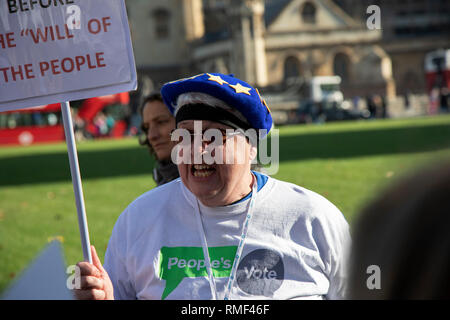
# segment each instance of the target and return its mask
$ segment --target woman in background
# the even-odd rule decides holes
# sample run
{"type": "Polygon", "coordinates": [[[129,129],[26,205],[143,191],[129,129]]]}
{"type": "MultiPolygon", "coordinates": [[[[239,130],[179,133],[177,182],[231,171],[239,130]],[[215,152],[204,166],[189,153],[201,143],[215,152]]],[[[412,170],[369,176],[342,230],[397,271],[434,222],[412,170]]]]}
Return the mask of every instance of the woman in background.
{"type": "Polygon", "coordinates": [[[142,119],[141,127],[143,134],[140,140],[140,144],[148,147],[151,155],[156,159],[157,164],[153,171],[153,177],[158,186],[171,181],[179,177],[177,166],[171,160],[171,152],[176,142],[171,141],[170,133],[175,127],[175,119],[164,104],[160,92],[155,92],[145,98],[141,107],[140,112],[142,119]]]}

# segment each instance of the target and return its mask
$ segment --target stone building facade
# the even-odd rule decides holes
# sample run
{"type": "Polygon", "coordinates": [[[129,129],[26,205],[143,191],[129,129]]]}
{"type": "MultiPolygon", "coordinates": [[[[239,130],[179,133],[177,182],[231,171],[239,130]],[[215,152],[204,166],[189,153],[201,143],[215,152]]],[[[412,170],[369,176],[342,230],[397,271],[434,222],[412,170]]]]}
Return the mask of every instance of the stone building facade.
{"type": "MultiPolygon", "coordinates": [[[[327,75],[339,75],[342,79],[342,89],[346,98],[376,93],[388,96],[395,96],[399,85],[402,92],[410,88],[419,93],[424,90],[423,58],[425,53],[439,47],[448,47],[449,38],[439,34],[431,40],[423,36],[416,42],[415,37],[399,40],[399,25],[407,26],[409,20],[398,21],[400,7],[392,4],[398,1],[339,0],[135,0],[127,0],[127,4],[136,60],[139,71],[148,75],[156,87],[167,81],[202,72],[214,72],[231,73],[260,88],[262,92],[282,92],[314,76],[327,75]],[[373,2],[377,2],[381,8],[382,28],[371,30],[366,27],[366,7],[373,2]]],[[[414,4],[411,8],[402,13],[406,17],[418,12],[414,4]]],[[[446,25],[445,18],[441,16],[442,24],[446,25]]],[[[398,2],[416,2],[399,0],[398,2]]],[[[443,2],[436,0],[428,2],[443,2]]],[[[409,32],[414,35],[414,29],[409,32]]]]}
{"type": "Polygon", "coordinates": [[[366,10],[368,6],[374,4],[380,6],[381,16],[382,36],[380,44],[392,61],[392,71],[398,95],[402,95],[407,93],[422,94],[426,92],[424,63],[425,55],[430,52],[439,49],[450,49],[450,1],[444,0],[333,0],[357,21],[366,16],[366,10]]]}

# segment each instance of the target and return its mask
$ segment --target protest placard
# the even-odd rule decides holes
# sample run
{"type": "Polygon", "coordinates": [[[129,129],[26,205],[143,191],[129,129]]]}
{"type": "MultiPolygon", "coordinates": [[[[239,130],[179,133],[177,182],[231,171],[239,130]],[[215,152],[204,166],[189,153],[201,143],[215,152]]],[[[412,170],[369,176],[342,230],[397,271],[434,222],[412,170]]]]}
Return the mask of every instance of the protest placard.
{"type": "Polygon", "coordinates": [[[67,145],[83,252],[85,261],[92,261],[84,200],[69,101],[76,100],[134,90],[137,84],[135,65],[125,4],[123,0],[5,0],[0,2],[0,112],[61,102],[61,111],[67,145]]]}
{"type": "Polygon", "coordinates": [[[134,90],[136,86],[136,72],[124,0],[97,0],[93,1],[77,0],[6,0],[0,2],[0,111],[12,110],[21,108],[75,100],[134,90]]]}

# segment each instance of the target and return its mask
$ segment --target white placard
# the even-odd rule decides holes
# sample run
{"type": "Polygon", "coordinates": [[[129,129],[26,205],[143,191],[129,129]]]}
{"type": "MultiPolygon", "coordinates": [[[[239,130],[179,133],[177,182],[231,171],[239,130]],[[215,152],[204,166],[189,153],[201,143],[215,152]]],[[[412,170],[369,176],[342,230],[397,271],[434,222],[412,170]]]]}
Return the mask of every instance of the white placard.
{"type": "Polygon", "coordinates": [[[75,100],[134,90],[136,86],[136,71],[125,5],[123,0],[1,0],[0,5],[0,111],[10,110],[75,100]]]}

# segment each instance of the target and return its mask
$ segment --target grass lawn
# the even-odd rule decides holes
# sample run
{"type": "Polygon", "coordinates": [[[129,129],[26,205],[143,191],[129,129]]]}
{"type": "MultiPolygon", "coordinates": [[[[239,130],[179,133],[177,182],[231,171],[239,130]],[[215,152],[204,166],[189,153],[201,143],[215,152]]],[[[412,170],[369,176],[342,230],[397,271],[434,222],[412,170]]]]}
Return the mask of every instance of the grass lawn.
{"type": "MultiPolygon", "coordinates": [[[[362,207],[395,179],[414,170],[419,166],[432,160],[450,158],[450,116],[393,120],[335,123],[316,126],[311,125],[280,127],[280,165],[278,173],[273,177],[300,185],[324,195],[340,209],[351,225],[362,207]]],[[[67,265],[74,264],[82,258],[76,211],[65,144],[0,148],[0,293],[14,279],[51,238],[60,237],[63,241],[64,252],[67,265]]],[[[95,245],[100,256],[104,256],[108,240],[117,217],[129,203],[139,195],[155,186],[151,176],[153,163],[146,150],[138,145],[135,139],[87,141],[77,145],[91,241],[95,245]]]]}

